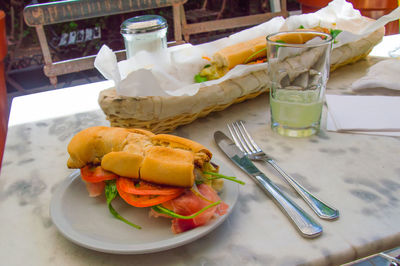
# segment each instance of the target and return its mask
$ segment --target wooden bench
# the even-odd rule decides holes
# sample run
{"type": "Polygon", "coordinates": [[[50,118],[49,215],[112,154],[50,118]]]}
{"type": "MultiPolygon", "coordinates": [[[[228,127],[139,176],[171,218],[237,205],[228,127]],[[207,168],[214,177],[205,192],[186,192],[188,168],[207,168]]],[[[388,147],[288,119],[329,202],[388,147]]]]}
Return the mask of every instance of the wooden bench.
{"type": "MultiPolygon", "coordinates": [[[[54,62],[51,56],[48,43],[44,29],[45,25],[61,23],[99,17],[145,10],[156,9],[166,7],[172,7],[173,13],[173,24],[175,42],[182,43],[181,19],[182,15],[183,5],[187,0],[132,0],[128,1],[122,0],[69,0],[40,4],[27,5],[24,10],[24,17],[26,24],[36,28],[45,63],[44,70],[45,75],[49,77],[51,84],[57,85],[57,76],[60,75],[91,69],[95,66],[93,64],[96,55],[74,59],[54,62]]],[[[125,50],[116,52],[118,60],[125,58],[125,50]]]]}
{"type": "MultiPolygon", "coordinates": [[[[51,56],[48,43],[44,29],[44,26],[54,24],[80,20],[137,11],[155,9],[165,7],[172,7],[173,13],[173,23],[175,43],[179,44],[185,42],[189,42],[191,35],[199,33],[238,28],[259,24],[277,16],[288,16],[286,5],[286,0],[272,0],[270,1],[280,3],[280,10],[258,14],[232,18],[222,19],[193,23],[188,23],[185,14],[184,5],[188,0],[133,0],[129,1],[119,0],[67,0],[65,1],[53,2],[42,4],[29,5],[24,8],[24,17],[26,24],[36,28],[45,63],[44,70],[45,75],[49,77],[51,84],[57,85],[57,76],[82,71],[94,68],[94,64],[95,55],[68,60],[54,62],[51,56]]],[[[126,57],[124,49],[116,52],[118,60],[122,60],[126,57]]]]}

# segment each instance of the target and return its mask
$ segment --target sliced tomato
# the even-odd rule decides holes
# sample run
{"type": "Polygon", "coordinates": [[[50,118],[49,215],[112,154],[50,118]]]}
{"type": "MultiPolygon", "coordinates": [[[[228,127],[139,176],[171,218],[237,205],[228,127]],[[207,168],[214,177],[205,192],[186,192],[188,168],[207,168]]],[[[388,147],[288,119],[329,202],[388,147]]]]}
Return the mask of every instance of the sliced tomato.
{"type": "Polygon", "coordinates": [[[160,204],[175,198],[181,195],[181,192],[175,194],[167,195],[137,195],[118,190],[118,186],[117,188],[118,192],[122,199],[123,199],[129,204],[136,207],[148,207],[160,204]]]}
{"type": "Polygon", "coordinates": [[[102,181],[115,179],[119,176],[111,172],[104,170],[101,166],[93,167],[86,165],[85,167],[81,168],[81,176],[84,181],[89,182],[100,182],[102,181]]]}
{"type": "Polygon", "coordinates": [[[122,191],[128,193],[138,195],[174,195],[178,193],[183,193],[184,189],[180,187],[164,186],[154,184],[144,181],[140,180],[136,180],[129,178],[123,177],[118,178],[116,183],[118,191],[122,191]]]}

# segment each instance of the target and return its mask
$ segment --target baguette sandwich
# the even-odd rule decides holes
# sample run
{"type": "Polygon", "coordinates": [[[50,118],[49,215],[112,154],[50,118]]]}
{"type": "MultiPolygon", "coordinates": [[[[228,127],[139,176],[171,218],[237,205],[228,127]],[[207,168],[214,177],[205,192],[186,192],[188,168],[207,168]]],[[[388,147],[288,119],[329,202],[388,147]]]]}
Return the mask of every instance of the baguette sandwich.
{"type": "MultiPolygon", "coordinates": [[[[209,61],[195,77],[195,82],[203,82],[208,80],[212,80],[220,78],[226,74],[230,70],[236,66],[242,64],[253,64],[262,63],[267,61],[266,40],[266,36],[261,36],[256,38],[226,47],[216,52],[212,57],[212,59],[205,57],[204,58],[209,61]]],[[[291,43],[297,43],[299,44],[304,43],[314,37],[312,34],[303,39],[302,35],[294,33],[292,34],[287,34],[284,39],[276,41],[291,43]]],[[[320,27],[316,27],[308,30],[331,34],[334,38],[342,31],[338,30],[334,30],[320,27]]],[[[297,31],[302,31],[307,30],[301,27],[297,31]]]]}
{"type": "Polygon", "coordinates": [[[131,129],[111,127],[92,127],[79,132],[73,137],[68,146],[69,159],[66,165],[70,168],[81,168],[81,176],[87,187],[90,196],[98,196],[105,193],[110,211],[115,217],[137,228],[140,228],[118,215],[111,205],[111,201],[118,195],[129,204],[135,207],[151,207],[152,216],[165,216],[173,219],[172,224],[172,231],[177,234],[205,224],[215,215],[224,215],[229,206],[221,201],[216,191],[221,189],[223,185],[223,180],[214,178],[221,176],[217,173],[219,167],[210,162],[212,155],[210,151],[202,145],[191,140],[172,135],[162,134],[156,135],[149,131],[141,129],[131,129]],[[195,200],[196,204],[186,204],[195,200]],[[180,208],[187,205],[192,208],[180,208]]]}

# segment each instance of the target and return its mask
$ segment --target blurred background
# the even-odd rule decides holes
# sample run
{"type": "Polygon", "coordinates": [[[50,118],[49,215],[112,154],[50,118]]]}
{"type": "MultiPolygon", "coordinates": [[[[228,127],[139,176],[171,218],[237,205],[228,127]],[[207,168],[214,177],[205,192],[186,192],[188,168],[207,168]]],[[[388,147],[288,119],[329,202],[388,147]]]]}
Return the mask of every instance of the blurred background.
{"type": "MultiPolygon", "coordinates": [[[[8,53],[4,60],[7,90],[9,97],[51,89],[75,85],[87,82],[92,82],[103,79],[96,69],[66,75],[58,77],[58,81],[56,86],[51,85],[48,78],[43,74],[44,59],[35,28],[27,26],[23,17],[23,8],[30,4],[36,4],[57,1],[42,1],[12,0],[10,1],[1,1],[0,8],[6,15],[5,19],[7,39],[8,53]]],[[[161,8],[159,9],[135,12],[56,24],[46,25],[45,30],[53,61],[66,60],[91,55],[95,55],[103,44],[107,44],[111,49],[116,50],[124,49],[123,39],[119,31],[121,23],[128,18],[144,14],[157,14],[166,18],[169,26],[167,38],[169,42],[174,39],[172,12],[172,8],[161,8]],[[91,40],[62,43],[63,35],[82,30],[93,30],[94,35],[91,40]]],[[[223,0],[205,1],[190,0],[185,3],[185,11],[188,22],[195,22],[242,16],[265,12],[270,9],[267,1],[253,1],[235,0],[231,1],[222,8],[223,0]],[[204,12],[197,12],[203,8],[206,1],[204,12]]],[[[197,44],[213,40],[230,34],[242,29],[238,28],[230,30],[217,32],[211,36],[206,33],[191,35],[190,43],[197,44]]],[[[293,11],[300,10],[300,4],[293,0],[288,0],[288,10],[293,11]]]]}

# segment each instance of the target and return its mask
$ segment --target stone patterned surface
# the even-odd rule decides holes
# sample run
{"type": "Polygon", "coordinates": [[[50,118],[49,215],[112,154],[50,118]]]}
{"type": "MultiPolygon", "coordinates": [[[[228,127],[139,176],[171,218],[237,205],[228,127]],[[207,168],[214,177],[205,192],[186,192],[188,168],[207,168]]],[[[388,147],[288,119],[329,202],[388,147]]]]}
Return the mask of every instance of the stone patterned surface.
{"type": "MultiPolygon", "coordinates": [[[[47,99],[46,93],[28,98],[13,105],[5,152],[0,179],[0,209],[2,220],[0,228],[0,252],[3,265],[230,265],[334,265],[343,263],[400,245],[400,155],[400,138],[333,133],[323,130],[317,135],[309,138],[295,139],[278,136],[269,129],[269,103],[267,95],[233,106],[221,112],[212,114],[189,125],[178,128],[174,134],[195,140],[209,147],[215,157],[247,183],[241,190],[236,208],[224,223],[210,234],[190,244],[167,251],[144,255],[119,255],[102,253],[86,249],[72,243],[62,236],[53,225],[49,215],[49,205],[56,186],[73,171],[66,168],[67,153],[66,146],[75,133],[87,127],[97,125],[107,125],[104,114],[99,110],[87,110],[88,105],[95,105],[100,85],[93,84],[85,87],[86,100],[77,102],[76,98],[81,96],[81,91],[71,88],[53,94],[52,110],[48,110],[44,119],[40,119],[49,103],[38,104],[38,98],[47,99]],[[249,131],[263,149],[274,157],[281,167],[291,174],[310,191],[340,210],[341,217],[336,221],[324,221],[317,218],[308,207],[282,179],[270,168],[261,164],[257,164],[289,196],[323,225],[324,232],[321,237],[311,240],[302,238],[282,213],[266,195],[243,173],[230,162],[217,147],[212,138],[213,131],[221,130],[228,134],[225,124],[238,119],[245,120],[249,131]],[[34,116],[30,122],[13,123],[20,116],[34,116]],[[34,99],[32,110],[25,104],[34,99]],[[75,111],[71,114],[67,106],[74,106],[75,111]],[[51,113],[58,114],[52,119],[51,113]]],[[[349,93],[345,87],[373,61],[364,61],[357,64],[340,69],[332,74],[328,93],[349,93]]]]}

